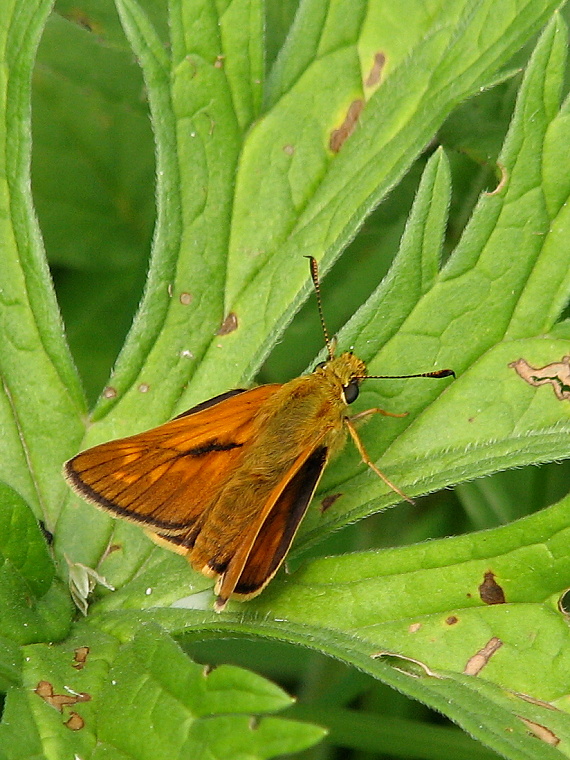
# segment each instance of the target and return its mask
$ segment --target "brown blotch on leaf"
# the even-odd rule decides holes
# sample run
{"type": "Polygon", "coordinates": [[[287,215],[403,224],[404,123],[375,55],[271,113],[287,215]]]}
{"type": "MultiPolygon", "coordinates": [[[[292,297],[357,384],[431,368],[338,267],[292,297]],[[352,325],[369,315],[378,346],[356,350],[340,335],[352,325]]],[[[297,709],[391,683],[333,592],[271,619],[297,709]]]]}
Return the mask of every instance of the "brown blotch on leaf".
{"type": "Polygon", "coordinates": [[[543,367],[535,368],[528,364],[526,360],[521,358],[508,364],[508,367],[514,369],[521,378],[530,385],[536,387],[543,385],[551,384],[555,394],[559,400],[570,400],[570,356],[564,356],[560,362],[554,362],[543,367]]]}
{"type": "Polygon", "coordinates": [[[78,670],[83,669],[87,660],[90,650],[88,646],[82,646],[74,650],[74,663],[72,667],[78,670]]]}
{"type": "Polygon", "coordinates": [[[283,150],[286,155],[290,156],[294,155],[295,151],[295,149],[293,145],[287,144],[283,146],[283,150]]]}
{"type": "Polygon", "coordinates": [[[34,691],[39,696],[46,702],[55,708],[60,712],[63,712],[63,707],[75,704],[79,702],[91,701],[91,696],[86,693],[55,694],[51,683],[47,681],[40,681],[34,691]]]}
{"type": "Polygon", "coordinates": [[[448,625],[454,625],[458,623],[460,619],[456,616],[450,616],[446,618],[445,623],[448,625]]]}
{"type": "Polygon", "coordinates": [[[552,730],[543,725],[525,718],[521,716],[517,716],[525,725],[529,729],[530,733],[551,746],[557,746],[561,740],[552,730]]]}
{"type": "Polygon", "coordinates": [[[419,631],[422,627],[422,623],[417,622],[416,623],[410,624],[408,628],[408,632],[411,633],[415,633],[419,631]]]}
{"type": "Polygon", "coordinates": [[[182,305],[188,305],[192,303],[193,297],[190,293],[186,292],[182,292],[179,297],[179,300],[182,305]]]}
{"type": "Polygon", "coordinates": [[[372,87],[380,81],[383,69],[387,58],[383,52],[376,52],[374,56],[374,61],[369,73],[364,83],[368,87],[372,87]]]}
{"type": "Polygon", "coordinates": [[[238,318],[234,312],[230,312],[224,320],[222,324],[216,333],[217,335],[221,336],[229,334],[235,331],[238,327],[238,318]]]}
{"type": "Polygon", "coordinates": [[[342,495],[342,493],[338,493],[334,494],[324,497],[321,502],[321,514],[328,510],[342,495]]]}
{"type": "Polygon", "coordinates": [[[214,67],[218,69],[222,69],[224,64],[225,55],[221,54],[219,54],[216,58],[214,63],[214,67]]]}
{"type": "Polygon", "coordinates": [[[111,398],[115,398],[117,396],[117,392],[115,388],[111,386],[106,386],[104,389],[102,394],[104,398],[111,399],[111,398]]]}
{"type": "Polygon", "coordinates": [[[337,154],[346,140],[353,132],[358,122],[359,118],[364,106],[364,100],[360,99],[356,99],[351,103],[341,126],[331,132],[329,143],[329,149],[337,154]]]}
{"type": "Polygon", "coordinates": [[[84,719],[76,712],[72,711],[68,720],[64,724],[68,729],[76,731],[80,730],[84,727],[85,723],[84,719]]]}
{"type": "Polygon", "coordinates": [[[504,604],[506,601],[503,589],[495,580],[495,575],[491,570],[484,573],[484,580],[478,587],[481,600],[486,604],[490,605],[499,604],[504,604]]]}
{"type": "Polygon", "coordinates": [[[502,647],[503,643],[498,637],[492,637],[487,643],[487,644],[468,660],[462,673],[469,675],[476,676],[487,664],[496,651],[502,647]]]}

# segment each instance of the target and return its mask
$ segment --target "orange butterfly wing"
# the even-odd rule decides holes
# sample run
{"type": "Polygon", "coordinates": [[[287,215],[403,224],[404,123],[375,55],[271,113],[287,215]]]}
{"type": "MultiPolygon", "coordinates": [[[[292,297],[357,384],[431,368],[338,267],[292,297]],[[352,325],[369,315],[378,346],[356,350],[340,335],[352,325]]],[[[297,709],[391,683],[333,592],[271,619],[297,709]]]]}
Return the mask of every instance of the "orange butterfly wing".
{"type": "Polygon", "coordinates": [[[281,386],[273,384],[260,386],[246,391],[232,391],[203,403],[161,426],[133,436],[104,443],[80,453],[66,463],[64,473],[71,486],[84,498],[98,506],[172,540],[174,547],[178,542],[175,537],[184,535],[186,547],[191,546],[191,534],[194,527],[197,531],[221,485],[237,467],[252,436],[254,419],[260,408],[281,386]]]}
{"type": "Polygon", "coordinates": [[[275,416],[273,426],[267,424],[267,413],[271,414],[273,397],[283,386],[274,383],[245,391],[232,391],[205,402],[167,423],[143,433],[99,445],[80,453],[65,464],[65,476],[79,494],[99,507],[143,526],[158,543],[185,555],[196,569],[210,576],[218,576],[216,609],[221,610],[231,596],[249,598],[259,593],[278,570],[291,544],[328,460],[328,448],[322,440],[330,437],[331,425],[313,428],[308,441],[306,428],[297,428],[297,436],[282,436],[280,416],[275,416]],[[279,446],[279,457],[273,454],[275,444],[279,446]]]}
{"type": "Polygon", "coordinates": [[[285,558],[314,493],[328,460],[328,449],[323,445],[306,449],[298,458],[282,480],[277,485],[272,496],[262,508],[258,520],[248,535],[244,535],[240,548],[232,558],[216,586],[217,599],[216,608],[221,611],[230,597],[235,596],[247,599],[259,594],[276,573],[285,558]]]}

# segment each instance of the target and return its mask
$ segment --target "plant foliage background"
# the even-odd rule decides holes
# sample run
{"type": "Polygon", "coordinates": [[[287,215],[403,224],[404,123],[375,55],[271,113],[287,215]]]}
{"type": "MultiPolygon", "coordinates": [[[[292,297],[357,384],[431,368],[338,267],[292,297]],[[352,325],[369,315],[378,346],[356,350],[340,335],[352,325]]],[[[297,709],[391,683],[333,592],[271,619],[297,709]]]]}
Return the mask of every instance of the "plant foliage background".
{"type": "MultiPolygon", "coordinates": [[[[392,4],[378,0],[275,2],[244,0],[88,3],[11,0],[0,6],[2,146],[0,333],[0,687],[5,695],[0,735],[0,758],[263,758],[304,751],[306,757],[553,758],[570,754],[568,625],[564,594],[570,585],[568,469],[570,406],[548,386],[532,387],[508,365],[521,358],[538,368],[570,356],[568,320],[568,125],[565,77],[568,33],[557,3],[533,0],[502,4],[481,0],[392,4]],[[114,522],[71,496],[60,476],[61,463],[83,446],[144,429],[220,391],[252,381],[283,381],[313,365],[323,341],[308,282],[307,252],[321,260],[325,312],[342,350],[352,346],[374,374],[396,374],[452,365],[457,381],[370,381],[358,404],[408,412],[404,419],[372,420],[361,432],[368,450],[393,480],[414,497],[456,484],[456,488],[380,513],[396,500],[348,448],[331,467],[300,532],[288,565],[260,598],[216,616],[209,584],[181,559],[152,545],[137,528],[114,522]],[[68,584],[81,604],[97,577],[116,588],[97,586],[86,618],[73,605],[68,584]],[[430,707],[456,722],[479,742],[428,711],[430,707]],[[296,705],[265,675],[297,694],[296,705]],[[49,546],[37,520],[54,536],[49,546]]],[[[564,390],[562,368],[551,370],[564,390]]]]}

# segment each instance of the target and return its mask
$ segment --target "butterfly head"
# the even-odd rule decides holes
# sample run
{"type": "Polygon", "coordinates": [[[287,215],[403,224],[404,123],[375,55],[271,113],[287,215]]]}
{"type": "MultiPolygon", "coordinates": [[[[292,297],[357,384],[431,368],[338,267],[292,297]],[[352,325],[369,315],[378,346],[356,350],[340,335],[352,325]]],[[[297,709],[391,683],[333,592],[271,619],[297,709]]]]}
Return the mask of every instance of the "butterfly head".
{"type": "Polygon", "coordinates": [[[315,372],[323,375],[331,379],[335,384],[340,386],[343,399],[346,404],[351,404],[356,400],[359,394],[359,388],[361,381],[366,377],[366,366],[363,361],[350,352],[346,352],[337,357],[333,357],[325,361],[318,364],[315,368],[315,372]]]}

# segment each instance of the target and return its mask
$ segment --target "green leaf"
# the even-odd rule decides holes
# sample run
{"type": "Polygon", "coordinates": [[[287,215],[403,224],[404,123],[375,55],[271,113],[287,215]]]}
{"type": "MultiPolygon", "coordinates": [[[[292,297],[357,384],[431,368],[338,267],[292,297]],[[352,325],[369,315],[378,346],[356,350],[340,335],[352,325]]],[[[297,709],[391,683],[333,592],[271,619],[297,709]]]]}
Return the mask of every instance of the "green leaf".
{"type": "Polygon", "coordinates": [[[144,283],[154,220],[154,150],[146,100],[140,96],[144,86],[141,72],[128,47],[115,12],[114,23],[104,3],[82,3],[80,12],[76,3],[57,2],[57,12],[49,16],[38,51],[33,80],[32,123],[34,145],[32,171],[34,199],[72,354],[82,377],[88,399],[94,403],[106,381],[127,332],[144,283]]]}
{"type": "Polygon", "coordinates": [[[128,755],[142,757],[202,757],[209,753],[222,757],[269,757],[306,748],[321,738],[323,732],[315,727],[264,718],[257,725],[252,724],[249,712],[266,713],[284,708],[291,702],[282,691],[258,676],[230,666],[222,666],[208,674],[203,667],[190,663],[174,643],[155,626],[142,628],[131,644],[125,646],[110,673],[110,686],[102,695],[100,741],[117,747],[128,755]],[[122,721],[114,719],[120,710],[122,721]]]}
{"type": "Polygon", "coordinates": [[[0,692],[6,692],[12,686],[21,684],[22,655],[19,647],[12,641],[0,636],[0,692]]]}
{"type": "Polygon", "coordinates": [[[0,57],[3,62],[0,75],[0,101],[3,105],[0,129],[0,175],[3,179],[0,197],[0,237],[3,241],[0,277],[0,316],[2,323],[0,342],[0,373],[2,380],[0,391],[0,479],[18,491],[51,528],[54,524],[65,493],[65,484],[57,475],[63,459],[74,451],[82,436],[84,404],[80,387],[64,338],[31,199],[29,180],[30,146],[30,83],[32,63],[42,29],[51,4],[48,0],[33,0],[29,2],[3,3],[0,9],[0,57]]]}
{"type": "MultiPolygon", "coordinates": [[[[112,522],[75,498],[64,501],[60,462],[81,446],[143,429],[233,384],[249,382],[310,290],[304,252],[317,256],[324,274],[382,198],[397,183],[457,103],[503,76],[511,56],[550,17],[556,2],[457,2],[425,11],[415,4],[406,9],[409,24],[394,23],[389,3],[305,0],[264,84],[261,2],[171,1],[168,21],[150,3],[116,0],[126,35],[143,69],[156,139],[158,216],[147,285],[135,320],[108,386],[90,420],[62,334],[29,196],[29,74],[49,4],[17,2],[0,12],[0,51],[4,51],[5,141],[4,236],[1,369],[2,476],[45,520],[55,536],[59,572],[80,561],[121,589],[95,603],[89,624],[76,624],[70,637],[70,597],[52,580],[35,532],[26,532],[39,564],[26,564],[18,534],[8,531],[2,593],[0,676],[8,691],[0,738],[2,757],[184,757],[270,757],[312,745],[322,731],[269,716],[251,724],[251,714],[272,712],[288,700],[258,677],[227,667],[206,676],[158,626],[191,637],[253,635],[299,643],[345,661],[448,715],[480,740],[510,758],[553,758],[567,747],[567,626],[561,603],[569,578],[568,501],[505,528],[412,547],[315,560],[288,577],[279,576],[260,598],[219,616],[195,608],[212,605],[207,581],[178,558],[150,545],[137,527],[112,522]],[[53,695],[71,695],[62,713],[53,705],[53,695]],[[76,668],[79,647],[90,648],[84,668],[76,668]],[[70,731],[71,709],[84,724],[70,731]]],[[[439,150],[428,161],[397,259],[389,276],[339,335],[340,349],[352,346],[376,374],[396,374],[452,365],[458,381],[368,382],[358,403],[409,413],[405,419],[372,420],[360,434],[374,461],[410,494],[418,494],[500,468],[568,456],[564,401],[509,366],[520,358],[534,367],[551,365],[570,353],[567,328],[554,325],[568,298],[565,158],[567,105],[559,106],[566,41],[563,23],[556,17],[542,37],[526,75],[500,162],[505,177],[494,193],[482,197],[459,244],[440,272],[439,263],[451,194],[449,162],[439,150]]],[[[344,525],[393,502],[395,497],[348,449],[330,469],[318,498],[337,497],[322,515],[313,506],[303,527],[298,551],[344,525]]],[[[67,287],[89,286],[85,262],[71,247],[61,257],[79,267],[67,287]]],[[[69,24],[58,19],[50,26],[52,53],[69,24]]],[[[85,25],[94,36],[105,31],[90,10],[85,25]]],[[[27,526],[30,517],[18,501],[16,526],[27,526]]],[[[80,32],[73,51],[94,50],[80,32]]],[[[107,38],[125,47],[111,20],[107,38]]],[[[91,114],[108,112],[94,96],[91,114]]]]}
{"type": "Polygon", "coordinates": [[[275,340],[274,335],[289,321],[307,291],[306,263],[298,255],[307,251],[322,259],[324,272],[355,233],[365,217],[410,165],[411,160],[430,140],[452,106],[479,87],[500,60],[506,60],[523,30],[508,13],[494,15],[485,50],[478,49],[480,24],[490,21],[483,3],[476,10],[455,4],[456,20],[450,7],[440,8],[441,18],[431,17],[429,31],[419,28],[417,37],[410,40],[404,29],[408,57],[375,89],[362,88],[373,61],[372,50],[383,51],[391,61],[391,50],[383,36],[381,3],[369,3],[368,16],[372,23],[359,26],[362,3],[354,4],[353,14],[347,17],[344,4],[310,2],[303,5],[290,40],[310,29],[318,30],[320,35],[306,57],[286,46],[282,54],[298,69],[289,78],[276,67],[285,91],[250,132],[244,144],[236,186],[226,290],[226,312],[236,313],[240,328],[211,345],[181,403],[187,405],[198,399],[193,388],[206,386],[215,392],[229,386],[237,375],[249,381],[275,340]],[[356,130],[337,155],[327,149],[331,131],[342,124],[352,102],[362,97],[367,101],[356,130]],[[220,372],[220,354],[222,350],[225,373],[220,372]]]}
{"type": "MultiPolygon", "coordinates": [[[[363,391],[363,407],[379,405],[392,411],[409,411],[407,419],[382,421],[382,438],[374,436],[374,421],[361,434],[374,459],[411,494],[500,468],[569,455],[563,407],[550,388],[532,388],[508,365],[523,355],[535,367],[569,353],[567,340],[537,337],[552,328],[568,295],[568,276],[553,239],[566,234],[564,198],[555,182],[542,182],[549,174],[542,148],[565,115],[558,102],[566,44],[565,29],[557,18],[544,33],[527,72],[500,161],[507,180],[495,194],[483,195],[458,247],[440,273],[438,264],[450,194],[448,164],[439,151],[428,163],[393,271],[339,335],[340,348],[350,346],[368,362],[372,374],[454,365],[460,377],[444,391],[436,382],[425,388],[395,381],[386,389],[371,381],[363,391]],[[557,293],[555,309],[545,282],[557,293]],[[409,357],[422,364],[409,368],[409,357]]],[[[570,726],[565,709],[569,644],[567,623],[559,605],[570,573],[567,530],[570,500],[500,529],[411,547],[315,560],[288,577],[276,578],[259,598],[221,617],[191,609],[140,612],[136,615],[111,611],[103,601],[95,620],[106,629],[123,636],[149,618],[177,633],[197,636],[228,630],[298,642],[343,659],[444,712],[493,749],[513,758],[554,757],[557,751],[546,741],[568,743],[570,726]]],[[[392,498],[383,486],[348,454],[333,467],[322,495],[342,494],[322,516],[315,509],[307,516],[301,540],[306,545],[329,530],[369,513],[392,498]]],[[[549,151],[553,167],[562,160],[562,141],[559,154],[549,151]]],[[[187,606],[198,607],[204,601],[190,595],[187,606]]]]}
{"type": "MultiPolygon", "coordinates": [[[[542,182],[563,154],[545,156],[543,149],[566,120],[566,105],[558,111],[566,48],[565,26],[556,22],[544,33],[522,85],[511,127],[499,160],[507,181],[498,194],[483,194],[459,244],[440,274],[434,275],[449,194],[447,172],[436,153],[428,166],[392,272],[339,335],[339,347],[351,346],[368,363],[370,374],[392,374],[451,365],[459,376],[454,383],[422,385],[427,381],[371,381],[363,388],[363,405],[408,413],[403,420],[372,420],[361,435],[373,459],[405,492],[414,495],[508,467],[568,457],[567,412],[551,393],[534,394],[508,366],[522,356],[535,366],[559,360],[569,351],[566,341],[544,340],[570,295],[570,282],[559,237],[570,234],[568,214],[557,190],[557,201],[552,197],[551,182],[542,182]],[[529,410],[529,399],[535,394],[536,401],[529,410]]],[[[391,499],[377,497],[385,487],[361,467],[355,453],[339,462],[323,488],[323,497],[342,494],[322,517],[313,511],[303,525],[307,543],[326,530],[371,513],[391,499]]]]}
{"type": "Polygon", "coordinates": [[[0,637],[6,640],[7,651],[2,659],[2,667],[9,670],[1,675],[3,679],[13,673],[14,651],[8,640],[20,644],[47,639],[56,639],[66,635],[69,627],[71,607],[68,595],[54,579],[55,569],[39,526],[28,505],[15,491],[5,484],[0,483],[0,605],[2,612],[0,619],[0,637]]]}
{"type": "MultiPolygon", "coordinates": [[[[147,289],[132,329],[109,384],[118,395],[100,401],[82,446],[146,428],[213,394],[249,380],[308,292],[307,265],[301,253],[310,252],[323,260],[325,271],[385,192],[397,181],[454,105],[482,85],[547,15],[542,3],[524,3],[524,13],[508,12],[494,15],[486,46],[481,49],[480,26],[488,19],[485,2],[468,14],[460,2],[455,9],[458,25],[448,21],[449,9],[431,20],[430,32],[420,26],[412,40],[402,33],[411,51],[376,88],[363,85],[375,57],[360,58],[360,43],[369,51],[380,49],[384,38],[379,20],[361,27],[356,6],[345,34],[350,37],[345,47],[337,47],[337,3],[327,4],[318,44],[301,78],[279,73],[285,56],[296,57],[286,46],[272,77],[281,79],[286,90],[244,134],[234,107],[235,81],[225,71],[226,58],[241,56],[255,62],[257,40],[219,38],[211,4],[182,13],[177,2],[171,7],[172,57],[167,56],[159,32],[134,0],[121,0],[118,6],[126,32],[143,67],[156,134],[158,219],[147,289]],[[332,130],[341,125],[356,92],[367,101],[356,130],[336,154],[327,148],[332,130]],[[237,315],[237,330],[218,337],[215,333],[229,313],[237,315]],[[315,92],[321,100],[312,104],[315,92]]],[[[112,538],[110,520],[83,505],[64,509],[56,533],[57,551],[94,566],[112,538]]],[[[403,398],[410,422],[437,389],[424,396],[422,384],[411,384],[416,407],[403,398]]],[[[413,349],[418,369],[430,369],[434,354],[428,345],[416,341],[413,349]]],[[[445,484],[431,472],[419,475],[412,493],[445,484]]],[[[133,568],[146,560],[148,548],[137,555],[127,550],[133,568]]],[[[373,493],[382,492],[382,505],[395,499],[374,481],[373,493]]],[[[121,529],[121,547],[130,545],[133,530],[121,529]]],[[[254,102],[252,79],[242,84],[248,101],[254,102]]],[[[400,463],[387,461],[397,480],[401,472],[400,463]]],[[[378,458],[386,444],[380,439],[372,452],[378,458]]],[[[390,428],[396,436],[405,427],[398,422],[390,428]]],[[[256,3],[251,2],[251,18],[257,18],[256,3]]],[[[359,464],[347,459],[353,475],[359,464]]],[[[352,505],[342,509],[353,520],[352,505]]],[[[332,510],[323,526],[338,516],[332,510]]],[[[431,309],[439,309],[432,292],[431,309]]],[[[371,475],[361,477],[370,488],[371,475]]],[[[382,375],[393,369],[389,360],[382,375]]],[[[368,426],[374,438],[375,422],[368,426]]]]}
{"type": "Polygon", "coordinates": [[[117,757],[166,759],[181,758],[256,758],[263,759],[301,750],[313,745],[323,736],[323,730],[310,724],[264,716],[289,706],[292,701],[283,691],[261,677],[237,667],[222,666],[211,671],[192,662],[166,633],[154,624],[143,626],[130,642],[122,645],[115,639],[82,623],[64,644],[57,646],[35,645],[25,648],[24,688],[8,692],[3,722],[0,726],[0,744],[9,760],[23,760],[37,755],[55,757],[117,757]],[[70,731],[70,719],[77,721],[70,731]]]}
{"type": "Polygon", "coordinates": [[[496,753],[487,749],[456,728],[447,726],[430,725],[423,722],[391,716],[389,720],[380,721],[377,714],[326,706],[308,707],[300,705],[291,709],[288,714],[308,720],[313,720],[328,728],[329,732],[328,739],[332,744],[377,754],[381,753],[388,756],[417,758],[421,760],[454,760],[464,757],[474,760],[497,760],[496,753]]]}
{"type": "Polygon", "coordinates": [[[499,529],[394,550],[361,553],[318,560],[284,580],[276,579],[260,598],[221,617],[192,610],[171,610],[105,614],[98,622],[116,635],[128,636],[149,618],[177,633],[202,637],[208,632],[275,637],[315,648],[351,663],[449,715],[480,740],[510,758],[555,758],[554,750],[532,736],[540,732],[566,746],[570,737],[570,720],[566,711],[570,644],[567,620],[560,607],[570,573],[569,531],[570,501],[569,497],[553,507],[499,529]],[[479,655],[481,670],[477,675],[464,674],[464,669],[479,655]],[[500,601],[501,593],[490,603],[499,586],[505,601],[500,601]]]}
{"type": "Polygon", "coordinates": [[[0,558],[3,565],[7,563],[23,578],[34,595],[40,597],[46,593],[54,578],[55,570],[44,538],[37,521],[26,503],[12,488],[0,482],[0,558]]]}

